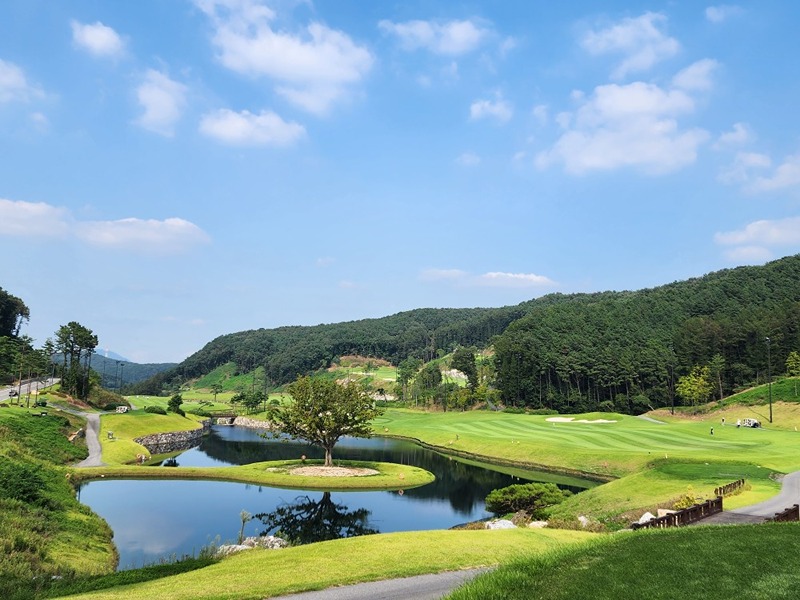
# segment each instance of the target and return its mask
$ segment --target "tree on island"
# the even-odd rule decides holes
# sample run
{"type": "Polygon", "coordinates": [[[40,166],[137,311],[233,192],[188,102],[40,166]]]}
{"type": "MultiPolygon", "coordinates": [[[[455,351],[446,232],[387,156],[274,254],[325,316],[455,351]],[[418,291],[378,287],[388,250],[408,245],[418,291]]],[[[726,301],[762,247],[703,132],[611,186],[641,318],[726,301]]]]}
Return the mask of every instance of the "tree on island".
{"type": "Polygon", "coordinates": [[[295,439],[301,439],[323,448],[325,452],[325,467],[333,466],[332,453],[334,447],[340,438],[347,435],[355,437],[370,437],[371,433],[370,421],[383,412],[374,406],[373,400],[362,391],[358,385],[353,382],[343,384],[330,380],[301,377],[287,387],[294,401],[284,406],[272,407],[269,416],[273,429],[281,432],[295,439]]]}

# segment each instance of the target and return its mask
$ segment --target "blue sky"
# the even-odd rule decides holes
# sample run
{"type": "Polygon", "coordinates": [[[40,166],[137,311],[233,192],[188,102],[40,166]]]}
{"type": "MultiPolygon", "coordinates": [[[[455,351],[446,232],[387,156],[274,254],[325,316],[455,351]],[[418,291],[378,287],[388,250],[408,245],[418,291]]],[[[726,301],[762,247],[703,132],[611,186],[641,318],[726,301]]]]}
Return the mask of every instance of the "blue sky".
{"type": "Polygon", "coordinates": [[[100,344],[137,362],[180,361],[218,335],[249,329],[379,317],[418,307],[507,306],[548,293],[638,289],[800,252],[800,47],[797,40],[800,4],[787,0],[723,5],[686,2],[403,1],[201,0],[88,1],[6,0],[0,4],[0,174],[0,287],[24,299],[32,313],[25,330],[39,345],[61,325],[75,319],[98,334],[100,344]]]}

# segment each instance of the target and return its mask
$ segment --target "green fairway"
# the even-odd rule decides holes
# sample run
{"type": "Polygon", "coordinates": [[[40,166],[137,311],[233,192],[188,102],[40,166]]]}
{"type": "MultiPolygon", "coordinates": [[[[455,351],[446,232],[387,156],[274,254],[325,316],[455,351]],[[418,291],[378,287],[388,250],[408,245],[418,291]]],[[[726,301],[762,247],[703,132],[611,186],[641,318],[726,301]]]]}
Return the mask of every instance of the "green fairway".
{"type": "Polygon", "coordinates": [[[484,411],[429,413],[392,408],[374,422],[376,433],[409,437],[448,449],[510,461],[605,476],[622,476],[643,468],[657,459],[688,459],[692,461],[725,462],[745,460],[783,473],[800,469],[800,433],[766,427],[762,429],[738,428],[731,426],[719,427],[716,415],[705,420],[677,421],[670,423],[656,423],[641,418],[618,414],[596,413],[575,416],[574,422],[558,422],[563,416],[520,415],[484,411]],[[581,423],[577,420],[597,421],[604,420],[615,422],[581,423]]]}

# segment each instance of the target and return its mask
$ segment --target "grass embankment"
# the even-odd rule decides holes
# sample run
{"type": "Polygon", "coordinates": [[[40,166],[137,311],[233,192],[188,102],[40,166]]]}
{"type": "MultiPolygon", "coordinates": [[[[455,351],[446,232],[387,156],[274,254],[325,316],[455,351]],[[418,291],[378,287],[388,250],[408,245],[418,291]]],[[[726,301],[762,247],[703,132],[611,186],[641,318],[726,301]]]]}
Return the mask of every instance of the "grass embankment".
{"type": "Polygon", "coordinates": [[[354,583],[476,567],[494,566],[519,556],[542,552],[589,539],[594,534],[572,531],[516,529],[510,530],[407,532],[358,537],[319,543],[277,551],[254,550],[232,556],[218,563],[193,572],[145,583],[123,586],[83,595],[74,598],[145,600],[153,598],[168,598],[175,600],[200,598],[242,600],[261,598],[354,583]]]}
{"type": "Polygon", "coordinates": [[[336,466],[373,469],[379,473],[373,475],[357,476],[315,476],[292,473],[293,468],[304,466],[322,465],[324,461],[308,461],[304,463],[295,460],[263,462],[229,467],[188,467],[166,468],[127,465],[73,470],[73,476],[76,482],[99,478],[150,479],[177,479],[230,481],[285,488],[335,491],[374,490],[392,490],[409,489],[427,484],[434,480],[434,475],[420,468],[392,463],[337,461],[336,466]]]}
{"type": "Polygon", "coordinates": [[[788,524],[724,527],[697,527],[644,531],[622,535],[598,537],[586,544],[565,548],[538,556],[517,559],[467,584],[449,596],[449,600],[551,600],[583,598],[616,600],[621,599],[673,600],[687,598],[702,598],[706,600],[727,600],[733,598],[764,600],[794,599],[800,595],[800,575],[797,568],[800,549],[800,524],[788,524]]]}
{"type": "Polygon", "coordinates": [[[102,520],[77,501],[73,488],[66,476],[67,472],[61,465],[79,460],[87,455],[85,446],[72,444],[67,441],[68,435],[81,427],[82,423],[70,415],[54,415],[51,409],[46,417],[32,415],[24,408],[2,407],[0,411],[0,595],[6,600],[29,598],[51,575],[92,574],[114,571],[116,554],[111,543],[111,532],[102,520]]]}

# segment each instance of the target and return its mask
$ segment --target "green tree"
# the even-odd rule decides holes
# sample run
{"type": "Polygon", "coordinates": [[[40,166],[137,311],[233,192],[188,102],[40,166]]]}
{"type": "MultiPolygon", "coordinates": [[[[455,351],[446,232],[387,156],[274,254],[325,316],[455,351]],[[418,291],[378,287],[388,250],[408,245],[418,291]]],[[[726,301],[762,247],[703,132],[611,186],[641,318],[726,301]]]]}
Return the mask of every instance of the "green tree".
{"type": "Polygon", "coordinates": [[[183,416],[185,415],[184,411],[181,408],[182,403],[183,405],[182,395],[178,393],[172,396],[168,402],[167,409],[169,412],[173,412],[183,416]]]}
{"type": "Polygon", "coordinates": [[[707,366],[695,366],[687,376],[680,377],[676,385],[676,393],[687,402],[693,406],[700,403],[706,402],[716,386],[710,379],[710,368],[707,366]]]}
{"type": "Polygon", "coordinates": [[[223,388],[221,384],[217,383],[211,385],[211,391],[213,394],[214,398],[214,402],[216,402],[218,393],[222,392],[223,388]]]}
{"type": "Polygon", "coordinates": [[[478,372],[475,357],[475,353],[474,349],[459,347],[453,354],[451,362],[451,367],[461,372],[466,376],[470,390],[474,392],[478,384],[478,372]]]}
{"type": "Polygon", "coordinates": [[[22,323],[28,320],[30,315],[29,310],[22,300],[6,292],[0,287],[0,337],[18,337],[22,323]]]}
{"type": "Polygon", "coordinates": [[[517,484],[494,490],[488,494],[485,501],[487,510],[499,515],[525,511],[534,519],[546,518],[546,509],[560,503],[572,494],[569,490],[562,490],[552,483],[530,483],[526,484],[517,484]]]}
{"type": "Polygon", "coordinates": [[[719,400],[722,400],[724,396],[722,378],[725,366],[725,358],[720,354],[716,354],[712,358],[709,364],[709,373],[715,384],[719,395],[719,400]]]}
{"type": "Polygon", "coordinates": [[[786,362],[786,371],[788,376],[795,378],[794,385],[794,395],[797,396],[797,380],[800,376],[800,354],[796,351],[791,351],[787,357],[786,362]]]}
{"type": "Polygon", "coordinates": [[[301,439],[323,448],[325,452],[325,466],[333,466],[332,454],[334,446],[342,436],[370,437],[371,433],[370,421],[383,412],[374,406],[373,402],[353,381],[343,385],[335,381],[324,379],[313,379],[309,377],[301,377],[287,387],[294,401],[285,406],[272,407],[269,417],[273,428],[295,439],[301,439]]]}
{"type": "Polygon", "coordinates": [[[91,330],[77,322],[72,321],[58,329],[55,335],[56,339],[54,347],[57,352],[62,355],[61,382],[62,389],[68,393],[83,399],[88,397],[90,385],[89,373],[91,368],[91,357],[98,344],[98,338],[91,330]]]}

